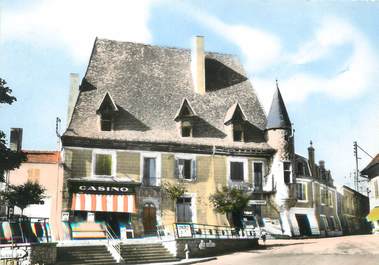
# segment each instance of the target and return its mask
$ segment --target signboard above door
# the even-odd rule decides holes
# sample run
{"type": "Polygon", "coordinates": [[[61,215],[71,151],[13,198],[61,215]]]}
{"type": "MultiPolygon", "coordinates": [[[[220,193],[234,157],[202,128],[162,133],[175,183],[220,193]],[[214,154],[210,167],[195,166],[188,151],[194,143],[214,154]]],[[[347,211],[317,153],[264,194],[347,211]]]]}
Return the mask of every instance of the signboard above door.
{"type": "Polygon", "coordinates": [[[135,187],[138,185],[134,183],[123,183],[112,181],[113,182],[85,181],[80,181],[74,180],[76,181],[69,181],[69,189],[71,193],[76,193],[97,194],[118,195],[133,194],[136,192],[135,187]]]}

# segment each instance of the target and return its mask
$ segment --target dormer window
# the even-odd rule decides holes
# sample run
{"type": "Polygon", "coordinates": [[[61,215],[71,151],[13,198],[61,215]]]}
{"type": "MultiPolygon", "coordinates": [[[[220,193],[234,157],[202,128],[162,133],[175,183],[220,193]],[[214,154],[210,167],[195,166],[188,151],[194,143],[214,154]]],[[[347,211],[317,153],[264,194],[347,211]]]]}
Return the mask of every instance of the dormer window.
{"type": "Polygon", "coordinates": [[[118,111],[118,109],[115,103],[109,93],[106,93],[99,106],[97,112],[100,118],[100,130],[103,131],[112,131],[114,126],[114,118],[115,116],[118,111]]]}
{"type": "Polygon", "coordinates": [[[236,124],[234,125],[233,126],[233,141],[238,142],[242,142],[244,138],[244,136],[243,129],[241,124],[236,124]]]}
{"type": "Polygon", "coordinates": [[[187,121],[182,121],[181,130],[181,136],[184,137],[191,137],[192,135],[192,126],[191,122],[187,121]]]}
{"type": "Polygon", "coordinates": [[[247,120],[245,115],[242,109],[239,104],[240,103],[235,103],[227,112],[224,121],[225,126],[230,126],[230,131],[232,138],[234,142],[243,142],[245,138],[244,131],[244,125],[247,120]]]}
{"type": "Polygon", "coordinates": [[[196,113],[194,111],[186,98],[184,98],[180,107],[174,119],[176,122],[180,122],[180,129],[179,127],[181,137],[191,137],[193,136],[193,132],[194,118],[196,117],[196,113]]]}

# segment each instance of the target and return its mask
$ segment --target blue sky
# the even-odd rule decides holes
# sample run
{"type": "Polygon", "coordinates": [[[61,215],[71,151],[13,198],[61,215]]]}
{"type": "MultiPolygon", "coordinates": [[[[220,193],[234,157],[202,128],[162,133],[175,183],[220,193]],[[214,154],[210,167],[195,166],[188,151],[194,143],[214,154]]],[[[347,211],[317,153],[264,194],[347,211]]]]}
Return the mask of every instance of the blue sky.
{"type": "MultiPolygon", "coordinates": [[[[194,35],[205,35],[206,50],[236,54],[241,60],[267,112],[277,78],[296,132],[296,152],[306,155],[309,141],[313,139],[317,160],[324,160],[339,184],[349,183],[347,177],[354,169],[352,144],[354,139],[372,155],[379,153],[379,95],[378,91],[379,75],[379,37],[378,2],[338,1],[232,1],[189,1],[149,0],[135,1],[111,0],[53,0],[27,1],[1,1],[0,36],[0,76],[6,79],[18,100],[13,106],[0,106],[0,129],[8,132],[10,127],[24,127],[23,149],[55,149],[57,145],[55,134],[55,117],[60,117],[65,125],[68,97],[69,73],[76,72],[82,77],[85,71],[95,36],[126,41],[133,41],[168,46],[189,48],[194,35]]],[[[362,154],[361,169],[370,159],[362,154]]]]}

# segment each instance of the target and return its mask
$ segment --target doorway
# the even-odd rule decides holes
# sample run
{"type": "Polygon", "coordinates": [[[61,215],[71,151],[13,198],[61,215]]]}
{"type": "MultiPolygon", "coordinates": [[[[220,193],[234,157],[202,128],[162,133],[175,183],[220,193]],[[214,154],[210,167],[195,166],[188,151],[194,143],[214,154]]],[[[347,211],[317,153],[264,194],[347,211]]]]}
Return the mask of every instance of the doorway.
{"type": "Polygon", "coordinates": [[[143,218],[144,234],[147,235],[155,235],[157,231],[157,226],[156,228],[157,223],[156,216],[156,208],[154,204],[152,203],[146,203],[143,208],[143,218]]]}
{"type": "Polygon", "coordinates": [[[311,236],[312,234],[310,224],[308,218],[306,214],[295,214],[299,229],[300,235],[303,236],[311,236]]]}

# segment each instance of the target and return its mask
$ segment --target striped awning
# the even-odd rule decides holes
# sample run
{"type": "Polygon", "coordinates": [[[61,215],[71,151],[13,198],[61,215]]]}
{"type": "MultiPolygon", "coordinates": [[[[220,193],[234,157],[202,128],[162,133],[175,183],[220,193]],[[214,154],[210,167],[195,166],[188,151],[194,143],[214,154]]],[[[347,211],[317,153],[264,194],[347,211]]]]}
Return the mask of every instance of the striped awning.
{"type": "Polygon", "coordinates": [[[136,206],[135,195],[112,195],[94,194],[76,193],[72,193],[72,201],[71,210],[81,211],[100,212],[113,212],[136,213],[136,206]]]}

